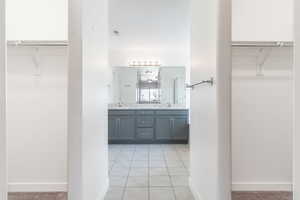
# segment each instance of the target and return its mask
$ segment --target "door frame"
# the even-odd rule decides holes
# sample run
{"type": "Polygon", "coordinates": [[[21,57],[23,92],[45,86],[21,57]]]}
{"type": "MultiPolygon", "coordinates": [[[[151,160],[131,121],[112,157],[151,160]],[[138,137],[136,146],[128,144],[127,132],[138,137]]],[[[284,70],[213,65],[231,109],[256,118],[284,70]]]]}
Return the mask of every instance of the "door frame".
{"type": "Polygon", "coordinates": [[[298,0],[294,0],[294,65],[293,78],[294,76],[293,85],[293,91],[294,95],[293,100],[293,112],[294,110],[293,117],[293,172],[293,199],[296,200],[300,199],[300,155],[299,157],[300,151],[300,134],[299,136],[300,130],[300,45],[300,19],[299,21],[300,15],[299,11],[300,7],[300,3],[298,0]]]}
{"type": "Polygon", "coordinates": [[[5,0],[1,0],[0,3],[0,57],[0,178],[0,199],[3,200],[7,200],[7,150],[6,145],[7,147],[6,132],[6,73],[6,47],[6,16],[6,11],[5,0]]]}

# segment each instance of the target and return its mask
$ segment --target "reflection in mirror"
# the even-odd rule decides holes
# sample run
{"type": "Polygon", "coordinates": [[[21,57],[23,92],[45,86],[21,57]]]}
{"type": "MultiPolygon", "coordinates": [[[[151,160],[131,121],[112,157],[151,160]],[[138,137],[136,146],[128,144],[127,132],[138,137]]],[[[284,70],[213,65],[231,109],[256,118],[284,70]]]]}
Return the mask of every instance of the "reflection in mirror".
{"type": "Polygon", "coordinates": [[[159,68],[142,68],[138,70],[138,75],[137,96],[137,103],[142,104],[158,104],[161,102],[160,99],[160,90],[161,92],[160,83],[160,72],[159,68]]]}
{"type": "Polygon", "coordinates": [[[185,82],[186,72],[184,67],[114,67],[114,81],[113,83],[114,103],[121,104],[126,104],[130,105],[135,104],[163,104],[185,106],[186,104],[186,95],[185,82]]]}
{"type": "Polygon", "coordinates": [[[185,84],[186,78],[185,80],[186,75],[185,68],[183,67],[162,67],[160,73],[162,78],[161,79],[161,95],[162,99],[161,101],[166,104],[185,105],[186,103],[186,91],[185,84]]]}

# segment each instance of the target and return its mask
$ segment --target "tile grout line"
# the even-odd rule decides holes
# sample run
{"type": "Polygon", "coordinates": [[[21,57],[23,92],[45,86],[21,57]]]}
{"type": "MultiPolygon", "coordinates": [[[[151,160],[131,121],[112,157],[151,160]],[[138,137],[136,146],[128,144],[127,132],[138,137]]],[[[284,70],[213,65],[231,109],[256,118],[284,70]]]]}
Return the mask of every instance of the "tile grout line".
{"type": "MultiPolygon", "coordinates": [[[[184,162],[181,156],[179,156],[181,162],[182,162],[182,163],[184,167],[186,171],[187,169],[188,175],[189,178],[190,176],[190,168],[187,167],[184,162]]],[[[189,154],[189,163],[190,161],[190,148],[189,150],[188,148],[189,154]]],[[[178,150],[176,147],[176,153],[179,155],[178,150]]],[[[187,188],[190,190],[190,185],[188,184],[187,188]]],[[[195,199],[194,195],[193,198],[194,199],[195,199]]],[[[189,148],[189,146],[187,147],[189,148]]]]}
{"type": "Polygon", "coordinates": [[[162,152],[165,154],[163,155],[166,167],[168,173],[169,181],[170,179],[171,188],[173,192],[174,198],[174,200],[178,200],[177,199],[174,186],[172,181],[170,172],[168,164],[166,159],[165,152],[166,151],[162,152]]]}
{"type": "MultiPolygon", "coordinates": [[[[176,149],[176,153],[178,156],[182,165],[183,165],[183,167],[188,173],[189,171],[189,170],[186,166],[182,158],[178,152],[177,147],[176,149]]],[[[188,175],[189,177],[189,172],[188,175]]]]}
{"type": "MultiPolygon", "coordinates": [[[[116,159],[117,160],[115,157],[112,161],[113,161],[112,164],[113,165],[109,167],[109,173],[111,171],[116,163],[116,159]]],[[[120,148],[118,151],[119,154],[120,150],[120,148]]],[[[110,158],[109,161],[111,161],[110,158]]]]}
{"type": "MultiPolygon", "coordinates": [[[[184,164],[182,161],[182,160],[178,152],[178,147],[179,146],[175,145],[175,149],[176,155],[183,166],[184,170],[185,169],[184,164]]],[[[177,199],[176,192],[176,187],[173,183],[172,181],[173,189],[175,194],[175,198],[177,199]]],[[[178,168],[181,168],[179,165],[178,168]]],[[[173,175],[176,176],[180,176],[178,175],[173,175]]],[[[170,175],[171,177],[171,172],[170,175]]]]}
{"type": "Polygon", "coordinates": [[[134,150],[132,155],[131,156],[129,168],[129,171],[128,171],[126,179],[124,188],[123,189],[122,198],[120,199],[124,200],[125,198],[125,194],[127,189],[128,181],[132,166],[133,162],[133,158],[136,152],[136,145],[134,145],[134,150]]]}
{"type": "MultiPolygon", "coordinates": [[[[116,165],[117,159],[118,156],[114,156],[114,159],[112,160],[111,161],[109,157],[109,162],[113,161],[112,162],[112,166],[110,167],[109,168],[108,174],[109,176],[109,183],[111,178],[111,173],[115,165],[116,165]]],[[[121,148],[120,150],[119,146],[116,152],[119,154],[121,152],[121,148]]],[[[108,194],[108,190],[105,195],[104,199],[106,199],[106,195],[108,194]]],[[[109,187],[110,188],[111,188],[110,184],[109,187]]],[[[110,151],[109,148],[108,151],[110,151]]]]}
{"type": "MultiPolygon", "coordinates": [[[[181,156],[180,159],[182,162],[184,167],[188,172],[189,177],[190,175],[190,171],[189,166],[188,168],[182,158],[181,156]]],[[[189,160],[189,164],[190,162],[190,152],[189,154],[189,159],[188,157],[189,160]]],[[[188,150],[190,151],[190,149],[188,150]]],[[[189,148],[189,147],[188,146],[188,148],[189,148]]]]}

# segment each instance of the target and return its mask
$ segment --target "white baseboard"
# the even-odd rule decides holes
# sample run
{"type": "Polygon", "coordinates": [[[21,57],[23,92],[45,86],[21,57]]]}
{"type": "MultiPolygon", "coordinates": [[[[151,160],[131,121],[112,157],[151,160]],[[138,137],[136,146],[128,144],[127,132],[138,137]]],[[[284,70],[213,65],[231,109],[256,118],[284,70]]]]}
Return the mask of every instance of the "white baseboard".
{"type": "Polygon", "coordinates": [[[8,186],[8,192],[66,192],[67,190],[68,184],[66,183],[9,183],[8,186]]]}
{"type": "Polygon", "coordinates": [[[232,191],[287,191],[289,192],[293,190],[293,184],[291,183],[263,183],[259,182],[249,183],[242,182],[244,183],[239,183],[235,182],[237,183],[232,183],[232,191]]]}
{"type": "MultiPolygon", "coordinates": [[[[232,183],[232,191],[243,191],[247,192],[256,191],[258,192],[263,191],[283,191],[292,192],[293,190],[293,184],[291,183],[261,183],[257,182],[253,183],[248,183],[242,182],[244,183],[240,183],[234,182],[236,183],[232,183]]],[[[199,194],[192,181],[190,177],[189,182],[190,188],[192,193],[194,196],[195,200],[201,200],[201,195],[199,194]]]]}
{"type": "MultiPolygon", "coordinates": [[[[9,183],[8,186],[8,192],[67,192],[68,190],[68,184],[66,183],[9,183]]],[[[102,190],[102,191],[99,192],[99,198],[96,198],[99,200],[103,200],[104,199],[109,187],[109,181],[107,178],[105,185],[102,190]]]]}

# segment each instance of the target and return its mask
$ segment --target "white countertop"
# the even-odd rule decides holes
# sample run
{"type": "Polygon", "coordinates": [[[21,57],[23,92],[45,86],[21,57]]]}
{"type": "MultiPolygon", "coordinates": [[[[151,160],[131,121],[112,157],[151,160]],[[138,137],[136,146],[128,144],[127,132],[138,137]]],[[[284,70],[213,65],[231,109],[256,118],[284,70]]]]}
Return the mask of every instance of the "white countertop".
{"type": "Polygon", "coordinates": [[[120,106],[115,104],[110,104],[108,108],[111,110],[184,110],[188,109],[187,107],[180,105],[173,105],[169,106],[165,105],[145,105],[141,104],[133,105],[124,105],[120,106]]]}
{"type": "Polygon", "coordinates": [[[109,110],[185,110],[189,108],[182,107],[184,108],[174,107],[109,107],[109,110]]]}

